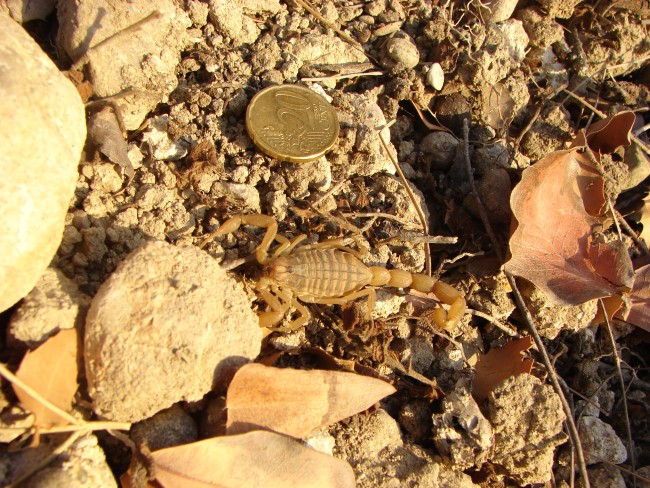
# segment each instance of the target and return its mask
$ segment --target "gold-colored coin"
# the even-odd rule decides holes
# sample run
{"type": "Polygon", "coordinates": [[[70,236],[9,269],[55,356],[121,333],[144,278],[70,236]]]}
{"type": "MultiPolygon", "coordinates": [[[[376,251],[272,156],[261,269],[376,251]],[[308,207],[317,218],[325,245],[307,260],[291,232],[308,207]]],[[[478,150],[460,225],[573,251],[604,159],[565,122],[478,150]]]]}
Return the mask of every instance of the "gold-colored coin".
{"type": "Polygon", "coordinates": [[[246,115],[246,128],[255,145],[268,155],[279,160],[297,163],[315,161],[325,154],[334,145],[339,133],[339,124],[337,115],[333,107],[321,96],[309,89],[296,85],[280,85],[269,87],[257,93],[248,105],[246,115]]]}

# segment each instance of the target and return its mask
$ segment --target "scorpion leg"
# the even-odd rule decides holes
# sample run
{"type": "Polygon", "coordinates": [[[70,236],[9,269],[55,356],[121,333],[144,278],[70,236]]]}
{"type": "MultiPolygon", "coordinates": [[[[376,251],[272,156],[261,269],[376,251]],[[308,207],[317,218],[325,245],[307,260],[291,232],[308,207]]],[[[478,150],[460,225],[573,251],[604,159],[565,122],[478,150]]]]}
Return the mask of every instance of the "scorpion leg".
{"type": "Polygon", "coordinates": [[[367,253],[367,249],[357,250],[346,245],[349,238],[336,238],[320,242],[301,246],[296,252],[300,252],[318,249],[335,249],[352,254],[359,259],[362,259],[367,253]]]}
{"type": "Polygon", "coordinates": [[[307,234],[302,234],[290,240],[289,240],[283,236],[277,235],[275,239],[280,242],[280,246],[276,248],[273,254],[274,258],[279,256],[286,255],[290,254],[297,245],[305,239],[307,238],[307,234]]]}
{"type": "Polygon", "coordinates": [[[342,305],[362,297],[368,297],[366,319],[370,319],[373,309],[374,311],[376,300],[376,295],[374,287],[366,287],[357,291],[349,293],[340,297],[315,297],[311,295],[299,295],[299,298],[308,303],[342,305]]]}
{"type": "Polygon", "coordinates": [[[281,331],[291,331],[296,330],[305,324],[310,319],[310,314],[307,308],[296,300],[290,291],[279,287],[273,282],[267,278],[262,278],[256,287],[261,297],[271,309],[271,311],[263,312],[259,314],[259,326],[281,331]],[[288,327],[280,327],[274,328],[273,326],[280,321],[291,308],[295,308],[300,315],[290,323],[288,327]]]}
{"type": "Polygon", "coordinates": [[[249,214],[247,215],[235,215],[224,222],[219,228],[200,243],[199,248],[203,248],[208,243],[216,237],[228,234],[236,231],[242,224],[255,226],[265,228],[266,232],[261,242],[256,251],[256,255],[257,261],[261,264],[265,264],[268,260],[268,251],[273,241],[276,239],[278,226],[277,221],[272,217],[261,214],[249,214]]]}

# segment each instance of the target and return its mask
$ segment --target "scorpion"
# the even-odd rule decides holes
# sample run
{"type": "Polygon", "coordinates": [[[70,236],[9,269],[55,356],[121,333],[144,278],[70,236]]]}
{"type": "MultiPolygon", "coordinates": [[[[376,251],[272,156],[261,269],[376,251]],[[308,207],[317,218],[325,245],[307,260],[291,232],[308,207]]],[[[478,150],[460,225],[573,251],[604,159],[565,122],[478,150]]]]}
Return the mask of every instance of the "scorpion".
{"type": "Polygon", "coordinates": [[[426,293],[432,292],[448,309],[438,306],[432,311],[431,320],[439,327],[449,330],[456,326],[464,314],[466,307],[465,299],[457,289],[425,274],[413,273],[398,269],[388,269],[378,266],[368,266],[361,261],[362,253],[346,246],[341,238],[310,244],[299,245],[307,236],[302,234],[290,240],[279,234],[277,221],[273,217],[263,214],[233,215],[200,244],[201,248],[214,238],[235,232],[243,224],[266,229],[265,235],[255,252],[257,262],[263,266],[263,275],[257,283],[255,288],[270,310],[259,314],[259,327],[271,328],[282,320],[289,310],[294,309],[299,315],[286,327],[277,327],[272,330],[294,331],[305,325],[310,319],[310,312],[301,302],[319,304],[343,304],[365,296],[369,300],[365,319],[369,319],[375,305],[375,289],[384,286],[413,289],[426,293]],[[271,254],[270,248],[274,241],[280,243],[271,254]]]}

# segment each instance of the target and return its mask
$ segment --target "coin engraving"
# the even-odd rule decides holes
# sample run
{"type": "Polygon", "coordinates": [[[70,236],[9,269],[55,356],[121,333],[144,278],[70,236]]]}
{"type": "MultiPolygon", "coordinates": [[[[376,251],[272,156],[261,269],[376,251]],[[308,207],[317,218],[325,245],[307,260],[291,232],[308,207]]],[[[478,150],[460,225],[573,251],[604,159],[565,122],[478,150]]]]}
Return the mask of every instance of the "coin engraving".
{"type": "Polygon", "coordinates": [[[246,123],[248,131],[256,145],[266,153],[278,159],[295,162],[303,162],[316,160],[332,147],[337,137],[339,129],[336,113],[324,98],[306,88],[294,85],[282,85],[268,88],[258,93],[249,104],[246,123]]]}

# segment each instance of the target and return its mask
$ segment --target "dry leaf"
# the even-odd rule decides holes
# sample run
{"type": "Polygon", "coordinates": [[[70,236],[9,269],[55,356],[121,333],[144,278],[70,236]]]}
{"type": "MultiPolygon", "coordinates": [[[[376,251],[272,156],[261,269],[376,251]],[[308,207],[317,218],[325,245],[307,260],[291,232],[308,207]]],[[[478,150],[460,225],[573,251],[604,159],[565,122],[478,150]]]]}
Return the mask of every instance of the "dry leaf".
{"type": "MultiPolygon", "coordinates": [[[[627,297],[619,295],[608,297],[601,299],[604,307],[607,318],[610,322],[617,313],[621,313],[625,309],[627,297]]],[[[602,324],[606,322],[604,313],[599,305],[596,315],[592,320],[591,325],[597,325],[602,324]]]]}
{"type": "MultiPolygon", "coordinates": [[[[72,401],[77,388],[78,364],[77,360],[78,342],[76,329],[67,329],[62,331],[50,338],[38,348],[27,353],[15,375],[46,399],[63,410],[70,411],[72,406],[72,401]]],[[[35,415],[35,423],[41,427],[45,428],[57,425],[67,425],[67,421],[52,411],[47,409],[39,402],[18,387],[14,385],[14,390],[22,405],[35,415]]]]}
{"type": "Polygon", "coordinates": [[[592,227],[601,221],[586,210],[583,197],[587,197],[589,209],[593,212],[601,206],[599,192],[592,189],[602,184],[584,158],[575,149],[553,152],[523,172],[522,180],[511,193],[511,208],[518,224],[510,239],[511,258],[505,265],[506,270],[529,280],[546,293],[550,300],[559,305],[577,305],[592,299],[614,295],[631,287],[633,276],[632,265],[626,250],[615,243],[597,244],[591,242],[592,227]]]}
{"type": "Polygon", "coordinates": [[[625,318],[625,320],[645,330],[650,331],[650,263],[636,270],[635,279],[630,298],[631,303],[629,312],[625,318]]]}
{"type": "Polygon", "coordinates": [[[166,488],[218,487],[223,488],[282,488],[293,486],[304,488],[354,488],[355,482],[353,470],[346,462],[311,449],[290,438],[270,432],[262,431],[254,431],[246,434],[213,438],[189,444],[159,450],[151,453],[155,466],[156,480],[166,488]]]}
{"type": "Polygon", "coordinates": [[[476,372],[472,384],[472,393],[475,399],[480,402],[485,399],[494,388],[501,382],[509,377],[524,373],[530,373],[534,361],[524,358],[522,353],[528,350],[532,344],[532,339],[529,335],[522,338],[510,341],[500,348],[490,350],[486,355],[480,355],[476,368],[476,372]]]}
{"type": "Polygon", "coordinates": [[[319,427],[328,425],[365,410],[381,399],[395,392],[395,388],[386,382],[357,374],[322,370],[309,370],[283,369],[254,364],[249,364],[242,367],[235,375],[228,389],[226,406],[228,411],[227,433],[233,434],[256,430],[270,430],[299,438],[303,437],[319,427]]]}
{"type": "Polygon", "coordinates": [[[615,151],[618,147],[631,145],[631,131],[635,121],[636,117],[634,113],[630,111],[623,111],[615,115],[591,124],[587,130],[580,131],[573,142],[572,147],[584,146],[586,140],[593,151],[597,154],[609,154],[615,151]]]}
{"type": "Polygon", "coordinates": [[[127,143],[116,116],[113,110],[110,106],[106,106],[100,111],[91,116],[88,125],[88,131],[90,136],[99,149],[109,160],[123,168],[127,176],[132,179],[134,175],[134,169],[128,155],[128,147],[127,143]]]}
{"type": "Polygon", "coordinates": [[[498,129],[502,129],[506,127],[513,116],[515,103],[507,87],[500,83],[495,85],[487,86],[483,89],[483,107],[484,115],[483,120],[492,127],[498,129]]]}

